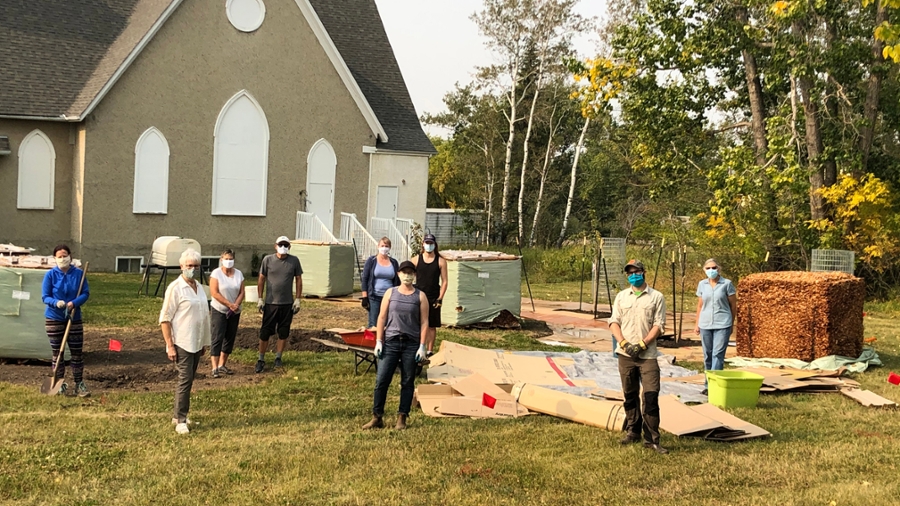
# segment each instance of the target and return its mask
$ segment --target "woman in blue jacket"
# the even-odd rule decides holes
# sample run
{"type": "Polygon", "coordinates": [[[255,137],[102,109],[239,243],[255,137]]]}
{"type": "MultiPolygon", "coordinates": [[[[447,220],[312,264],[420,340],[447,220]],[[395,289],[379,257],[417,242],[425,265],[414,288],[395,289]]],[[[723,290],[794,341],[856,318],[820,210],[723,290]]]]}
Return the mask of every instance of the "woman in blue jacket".
{"type": "MultiPolygon", "coordinates": [[[[65,245],[59,245],[53,250],[56,266],[45,274],[42,290],[42,299],[47,307],[45,311],[45,326],[52,350],[53,363],[56,363],[60,350],[68,319],[72,318],[72,322],[67,341],[69,349],[75,385],[75,393],[80,397],[88,397],[90,394],[83,380],[83,332],[81,306],[89,299],[89,288],[87,280],[84,281],[80,296],[76,297],[83,274],[82,270],[72,265],[70,249],[65,245]]],[[[65,377],[65,365],[63,359],[56,368],[55,377],[57,381],[65,377]]],[[[66,395],[68,387],[64,382],[58,393],[66,395]]]]}
{"type": "Polygon", "coordinates": [[[400,286],[399,265],[397,261],[389,256],[391,245],[390,239],[382,236],[378,245],[378,254],[371,256],[366,260],[361,277],[362,293],[362,307],[368,310],[368,329],[376,326],[384,293],[390,288],[400,286]]]}

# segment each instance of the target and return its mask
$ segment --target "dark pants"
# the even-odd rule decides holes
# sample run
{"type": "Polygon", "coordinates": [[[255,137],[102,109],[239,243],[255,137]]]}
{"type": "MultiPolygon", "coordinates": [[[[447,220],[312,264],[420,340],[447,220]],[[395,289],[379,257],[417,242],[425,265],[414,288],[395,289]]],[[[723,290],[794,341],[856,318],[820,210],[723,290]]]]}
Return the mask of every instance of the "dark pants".
{"type": "Polygon", "coordinates": [[[658,399],[660,387],[660,370],[656,359],[637,359],[620,355],[618,359],[618,366],[625,400],[624,405],[626,413],[625,431],[629,434],[639,435],[642,429],[645,443],[659,444],[660,436],[659,429],[660,419],[658,399]],[[641,386],[643,386],[643,410],[641,410],[640,393],[641,386]]]}
{"type": "Polygon", "coordinates": [[[190,398],[192,386],[195,374],[201,359],[202,351],[191,353],[175,345],[176,355],[176,366],[178,377],[174,403],[174,418],[176,418],[178,423],[184,423],[187,418],[190,407],[190,398]]]}
{"type": "MultiPolygon", "coordinates": [[[[73,320],[69,332],[66,344],[70,352],[70,363],[73,373],[73,378],[75,383],[83,381],[83,325],[81,320],[73,320]]],[[[45,322],[45,328],[50,342],[52,353],[52,361],[51,366],[56,363],[60,350],[67,325],[69,320],[60,321],[47,319],[45,322]]],[[[65,361],[64,359],[59,362],[54,375],[55,379],[61,379],[65,377],[65,361]]]]}
{"type": "Polygon", "coordinates": [[[231,354],[233,350],[240,317],[240,313],[233,314],[229,317],[213,308],[210,313],[211,319],[211,343],[210,352],[211,356],[216,357],[222,353],[231,354]]]}
{"type": "Polygon", "coordinates": [[[416,364],[415,356],[419,345],[419,339],[407,336],[403,339],[397,337],[383,343],[383,358],[378,362],[374,397],[373,414],[378,417],[383,416],[386,402],[387,393],[397,366],[400,365],[401,381],[400,403],[398,413],[408,415],[410,412],[414,390],[414,384],[416,364]]]}
{"type": "Polygon", "coordinates": [[[371,328],[377,326],[378,317],[382,303],[383,296],[379,296],[374,294],[375,293],[370,293],[368,297],[369,301],[368,320],[368,327],[371,328]]]}

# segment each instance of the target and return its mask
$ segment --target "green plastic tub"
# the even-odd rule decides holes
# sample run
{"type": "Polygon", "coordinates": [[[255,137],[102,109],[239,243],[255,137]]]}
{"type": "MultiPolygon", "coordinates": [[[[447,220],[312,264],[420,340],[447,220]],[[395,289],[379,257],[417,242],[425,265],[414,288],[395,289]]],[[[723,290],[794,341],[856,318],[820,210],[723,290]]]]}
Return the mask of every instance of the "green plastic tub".
{"type": "Polygon", "coordinates": [[[764,378],[758,374],[741,371],[717,370],[719,371],[705,371],[708,382],[708,395],[709,403],[719,407],[756,407],[761,386],[764,378]]]}

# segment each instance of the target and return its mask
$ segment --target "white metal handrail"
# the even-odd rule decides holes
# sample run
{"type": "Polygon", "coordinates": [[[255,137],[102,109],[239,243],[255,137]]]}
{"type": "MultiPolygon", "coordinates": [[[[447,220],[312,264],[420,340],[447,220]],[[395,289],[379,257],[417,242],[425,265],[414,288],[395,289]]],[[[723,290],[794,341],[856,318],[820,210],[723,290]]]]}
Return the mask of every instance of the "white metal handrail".
{"type": "Polygon", "coordinates": [[[409,243],[410,235],[411,231],[414,225],[414,221],[412,219],[396,218],[394,223],[400,232],[407,240],[409,243]]]}
{"type": "Polygon", "coordinates": [[[318,217],[313,213],[298,211],[297,213],[295,238],[299,240],[306,240],[327,243],[339,243],[337,239],[318,217]]]}
{"type": "Polygon", "coordinates": [[[356,248],[359,261],[361,266],[371,256],[377,254],[377,242],[362,225],[357,219],[355,214],[341,212],[341,222],[340,239],[343,241],[351,241],[355,243],[356,248]]]}
{"type": "Polygon", "coordinates": [[[407,236],[401,233],[395,224],[393,220],[386,218],[377,218],[373,217],[371,220],[371,228],[373,236],[380,237],[382,236],[390,239],[392,246],[392,256],[400,262],[409,259],[409,249],[407,236]]]}

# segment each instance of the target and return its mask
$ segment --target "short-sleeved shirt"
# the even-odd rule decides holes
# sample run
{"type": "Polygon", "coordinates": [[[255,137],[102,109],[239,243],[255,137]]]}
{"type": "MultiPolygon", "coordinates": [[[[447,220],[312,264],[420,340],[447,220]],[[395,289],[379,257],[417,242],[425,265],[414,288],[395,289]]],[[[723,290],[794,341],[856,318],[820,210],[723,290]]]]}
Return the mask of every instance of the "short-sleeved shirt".
{"type": "Polygon", "coordinates": [[[276,254],[271,254],[264,257],[260,267],[260,274],[266,277],[266,285],[265,304],[288,305],[293,304],[293,289],[296,277],[302,275],[303,271],[299,259],[291,254],[279,259],[276,254]]]}
{"type": "MultiPolygon", "coordinates": [[[[666,315],[665,302],[662,293],[648,287],[637,296],[633,287],[629,288],[618,293],[614,302],[609,324],[616,323],[620,325],[624,340],[630,343],[637,344],[648,334],[653,326],[659,326],[660,333],[664,332],[666,315]]],[[[642,359],[653,358],[657,357],[657,350],[656,339],[646,346],[648,347],[637,357],[642,359]]],[[[617,344],[615,352],[627,357],[627,355],[617,344]]]]}
{"type": "Polygon", "coordinates": [[[696,294],[702,301],[701,311],[698,317],[698,327],[705,330],[724,329],[733,326],[733,317],[728,299],[729,296],[736,295],[736,289],[731,281],[720,276],[715,286],[711,285],[710,280],[706,279],[699,282],[696,294]]]}
{"type": "MultiPolygon", "coordinates": [[[[217,268],[210,273],[210,277],[217,279],[219,293],[227,300],[232,303],[236,301],[240,294],[241,288],[244,278],[241,271],[237,269],[233,269],[232,276],[228,276],[222,268],[217,268]]],[[[227,313],[229,308],[213,298],[211,302],[212,308],[222,313],[227,313]]],[[[240,313],[240,306],[237,312],[240,313]]]]}
{"type": "Polygon", "coordinates": [[[375,283],[374,286],[374,294],[378,296],[383,296],[386,291],[393,286],[393,281],[396,274],[393,265],[388,263],[387,267],[376,262],[373,273],[375,283]]]}
{"type": "Polygon", "coordinates": [[[173,344],[190,353],[195,353],[199,351],[205,346],[209,346],[211,341],[210,318],[207,298],[203,288],[198,282],[196,292],[181,275],[167,287],[159,319],[160,324],[167,322],[171,323],[173,344]]]}

